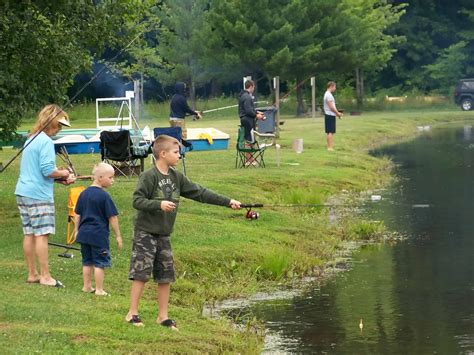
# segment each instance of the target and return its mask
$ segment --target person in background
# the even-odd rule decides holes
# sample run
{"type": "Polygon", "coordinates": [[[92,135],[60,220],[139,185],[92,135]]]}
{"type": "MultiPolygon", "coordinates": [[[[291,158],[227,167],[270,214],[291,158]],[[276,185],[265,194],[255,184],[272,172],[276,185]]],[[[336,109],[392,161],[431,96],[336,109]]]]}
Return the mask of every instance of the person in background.
{"type": "MultiPolygon", "coordinates": [[[[241,125],[244,129],[245,140],[247,141],[249,145],[254,143],[252,132],[256,127],[256,120],[264,120],[265,118],[264,114],[260,111],[256,111],[254,102],[253,93],[255,89],[255,83],[251,80],[246,80],[244,86],[244,90],[242,90],[239,96],[238,105],[239,114],[241,125]]],[[[250,153],[246,153],[247,158],[245,164],[247,166],[252,164],[256,164],[256,162],[252,161],[252,157],[250,153]]]]}
{"type": "Polygon", "coordinates": [[[25,144],[20,164],[20,174],[16,186],[15,193],[23,228],[23,249],[28,271],[27,283],[63,288],[65,286],[60,281],[52,277],[49,270],[48,253],[48,236],[55,233],[55,211],[53,193],[55,180],[61,184],[68,185],[75,182],[75,176],[67,169],[56,168],[55,150],[53,141],[51,137],[56,135],[63,126],[70,127],[68,114],[57,105],[51,104],[44,107],[39,113],[35,124],[25,144]],[[39,274],[37,270],[37,261],[39,265],[39,274]]]}
{"type": "Polygon", "coordinates": [[[343,114],[337,110],[335,100],[333,94],[336,90],[336,83],[333,81],[329,81],[327,85],[327,89],[324,95],[323,104],[325,116],[325,131],[327,135],[327,151],[334,151],[333,144],[334,135],[336,132],[336,117],[341,118],[343,114]]]}
{"type": "Polygon", "coordinates": [[[171,127],[182,127],[182,139],[187,139],[187,134],[185,122],[186,115],[194,115],[197,119],[201,119],[202,115],[200,111],[195,111],[190,108],[187,102],[185,94],[186,84],[182,82],[177,82],[175,85],[175,93],[172,98],[170,104],[170,119],[169,117],[171,127]]]}

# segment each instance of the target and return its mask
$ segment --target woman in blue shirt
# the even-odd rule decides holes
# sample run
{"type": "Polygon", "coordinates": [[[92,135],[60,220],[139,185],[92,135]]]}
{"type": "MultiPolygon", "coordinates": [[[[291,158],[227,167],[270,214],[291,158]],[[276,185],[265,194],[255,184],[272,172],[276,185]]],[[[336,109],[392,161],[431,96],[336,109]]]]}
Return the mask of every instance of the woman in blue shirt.
{"type": "Polygon", "coordinates": [[[63,126],[70,127],[68,114],[56,105],[47,105],[40,111],[35,125],[29,134],[29,137],[25,144],[20,165],[20,175],[16,187],[15,193],[22,223],[24,236],[23,243],[23,248],[28,271],[27,283],[39,283],[46,286],[65,287],[61,282],[51,277],[48,262],[48,235],[55,232],[55,215],[53,193],[53,184],[56,178],[63,184],[68,185],[75,181],[75,177],[66,169],[57,169],[55,162],[55,153],[54,144],[51,137],[57,134],[63,126]],[[36,260],[39,264],[39,274],[36,267],[36,260]]]}

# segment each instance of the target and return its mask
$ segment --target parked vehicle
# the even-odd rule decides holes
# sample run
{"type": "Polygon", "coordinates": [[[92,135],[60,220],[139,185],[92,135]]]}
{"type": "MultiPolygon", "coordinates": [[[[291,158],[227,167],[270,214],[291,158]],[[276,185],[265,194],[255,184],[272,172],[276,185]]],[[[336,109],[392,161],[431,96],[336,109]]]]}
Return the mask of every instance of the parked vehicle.
{"type": "Polygon", "coordinates": [[[474,108],[474,79],[461,79],[456,86],[454,93],[454,100],[457,105],[460,105],[461,109],[465,111],[468,111],[474,108]]]}

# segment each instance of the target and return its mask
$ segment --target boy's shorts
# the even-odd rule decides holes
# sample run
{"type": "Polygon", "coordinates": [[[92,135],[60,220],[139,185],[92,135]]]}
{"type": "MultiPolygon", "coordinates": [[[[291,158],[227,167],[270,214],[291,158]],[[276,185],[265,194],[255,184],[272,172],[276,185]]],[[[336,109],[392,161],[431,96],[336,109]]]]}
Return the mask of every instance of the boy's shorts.
{"type": "Polygon", "coordinates": [[[152,274],[156,283],[171,283],[176,280],[174,266],[172,250],[169,236],[152,234],[141,230],[135,229],[134,236],[129,276],[129,280],[137,280],[147,282],[152,274]]]}
{"type": "Polygon", "coordinates": [[[21,218],[24,235],[31,235],[40,236],[55,233],[55,211],[54,202],[39,200],[16,195],[16,198],[21,218]]]}
{"type": "Polygon", "coordinates": [[[108,249],[88,244],[82,244],[81,242],[81,246],[82,262],[83,266],[93,266],[99,268],[107,268],[111,267],[111,261],[110,252],[108,249]]]}
{"type": "Polygon", "coordinates": [[[325,133],[328,134],[330,133],[335,134],[336,132],[336,116],[329,115],[325,114],[325,133]]]}

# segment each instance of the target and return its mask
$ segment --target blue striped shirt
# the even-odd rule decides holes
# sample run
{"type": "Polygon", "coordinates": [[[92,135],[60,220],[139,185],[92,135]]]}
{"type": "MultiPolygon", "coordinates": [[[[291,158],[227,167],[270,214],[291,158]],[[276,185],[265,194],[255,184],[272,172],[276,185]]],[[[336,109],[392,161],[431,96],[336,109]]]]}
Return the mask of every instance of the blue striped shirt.
{"type": "MultiPolygon", "coordinates": [[[[53,173],[56,167],[55,162],[55,153],[54,144],[51,138],[46,133],[42,132],[33,140],[33,142],[27,146],[23,152],[20,165],[20,175],[16,187],[15,194],[21,196],[44,201],[53,201],[53,187],[54,179],[47,176],[53,173]]],[[[25,144],[29,142],[32,137],[30,137],[25,144]]]]}

